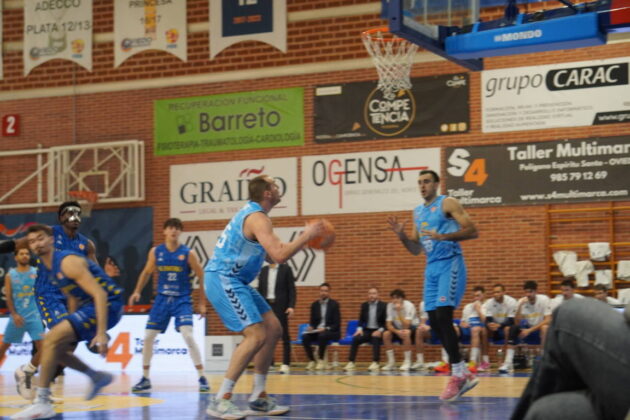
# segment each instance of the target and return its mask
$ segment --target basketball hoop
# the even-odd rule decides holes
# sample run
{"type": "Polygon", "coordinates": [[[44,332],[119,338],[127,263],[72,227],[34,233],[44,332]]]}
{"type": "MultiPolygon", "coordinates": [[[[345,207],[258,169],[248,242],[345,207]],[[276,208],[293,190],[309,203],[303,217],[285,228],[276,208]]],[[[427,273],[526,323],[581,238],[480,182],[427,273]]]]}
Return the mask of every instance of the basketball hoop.
{"type": "Polygon", "coordinates": [[[413,57],[419,47],[417,45],[393,34],[386,27],[367,30],[362,33],[362,40],[368,52],[372,58],[379,75],[378,89],[382,91],[385,98],[392,101],[400,90],[409,90],[412,86],[410,80],[410,73],[413,62],[413,57]]]}
{"type": "Polygon", "coordinates": [[[81,215],[85,217],[90,217],[93,207],[98,200],[98,193],[92,191],[86,190],[77,190],[73,191],[69,191],[68,194],[71,197],[76,199],[81,205],[81,215]]]}

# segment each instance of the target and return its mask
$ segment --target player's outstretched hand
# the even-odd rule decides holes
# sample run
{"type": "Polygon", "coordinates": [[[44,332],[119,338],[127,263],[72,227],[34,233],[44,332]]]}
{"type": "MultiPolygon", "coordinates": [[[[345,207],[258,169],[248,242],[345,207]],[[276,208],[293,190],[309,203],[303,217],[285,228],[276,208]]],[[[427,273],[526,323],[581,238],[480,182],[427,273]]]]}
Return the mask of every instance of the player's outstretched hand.
{"type": "Polygon", "coordinates": [[[406,221],[402,223],[398,222],[398,220],[396,216],[389,216],[387,220],[391,230],[398,235],[405,231],[404,230],[407,223],[407,221],[406,221]]]}
{"type": "Polygon", "coordinates": [[[140,293],[135,292],[129,297],[128,302],[128,306],[131,306],[138,302],[140,299],[140,293]]]}
{"type": "MultiPolygon", "coordinates": [[[[206,316],[207,310],[205,302],[200,302],[198,306],[199,318],[200,319],[205,318],[206,316]]],[[[202,296],[202,300],[204,299],[202,296]]]]}
{"type": "Polygon", "coordinates": [[[315,219],[306,223],[305,229],[305,233],[308,235],[309,239],[315,238],[323,233],[325,228],[324,227],[324,223],[322,219],[315,219]]]}

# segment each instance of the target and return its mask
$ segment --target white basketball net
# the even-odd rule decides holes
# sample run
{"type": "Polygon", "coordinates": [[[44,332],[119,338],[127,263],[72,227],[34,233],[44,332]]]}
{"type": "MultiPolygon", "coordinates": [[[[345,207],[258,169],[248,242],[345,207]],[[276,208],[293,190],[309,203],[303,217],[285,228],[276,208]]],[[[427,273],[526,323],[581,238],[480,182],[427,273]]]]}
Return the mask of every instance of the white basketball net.
{"type": "Polygon", "coordinates": [[[378,89],[382,91],[385,98],[391,100],[395,98],[398,91],[403,90],[409,90],[412,86],[410,80],[410,73],[413,63],[413,59],[418,47],[416,44],[407,41],[392,34],[385,28],[379,28],[378,30],[366,31],[362,33],[362,40],[368,52],[372,57],[375,66],[379,75],[378,89]]]}

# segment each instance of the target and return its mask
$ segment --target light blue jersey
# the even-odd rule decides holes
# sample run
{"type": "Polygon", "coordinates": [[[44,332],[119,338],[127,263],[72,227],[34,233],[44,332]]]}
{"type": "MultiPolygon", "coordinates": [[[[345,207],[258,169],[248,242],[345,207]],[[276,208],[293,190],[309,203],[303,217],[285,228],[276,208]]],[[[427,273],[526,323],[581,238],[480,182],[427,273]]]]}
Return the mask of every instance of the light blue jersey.
{"type": "Polygon", "coordinates": [[[14,268],[10,269],[9,274],[11,282],[12,298],[16,312],[26,320],[31,318],[40,320],[34,294],[34,287],[37,276],[37,271],[34,267],[30,267],[27,271],[21,272],[14,268]]]}
{"type": "Polygon", "coordinates": [[[447,196],[439,195],[429,206],[420,205],[414,209],[414,222],[417,230],[420,236],[420,242],[427,257],[427,263],[443,259],[451,258],[456,255],[461,255],[461,248],[458,242],[452,241],[441,241],[433,240],[430,236],[421,234],[422,230],[436,231],[437,233],[444,234],[452,233],[460,230],[460,226],[454,219],[448,218],[442,209],[442,203],[447,196]]]}
{"type": "Polygon", "coordinates": [[[248,284],[254,280],[259,273],[265,258],[266,253],[263,247],[258,243],[246,238],[243,232],[243,225],[246,217],[255,212],[265,212],[259,203],[249,201],[231,220],[224,230],[216,244],[213,255],[205,269],[206,272],[214,272],[226,277],[236,279],[245,284],[248,284]]]}
{"type": "Polygon", "coordinates": [[[188,247],[182,244],[173,252],[169,251],[165,244],[160,244],[154,250],[158,274],[158,293],[170,296],[177,296],[190,295],[192,290],[191,285],[191,269],[188,261],[190,250],[188,247]]]}

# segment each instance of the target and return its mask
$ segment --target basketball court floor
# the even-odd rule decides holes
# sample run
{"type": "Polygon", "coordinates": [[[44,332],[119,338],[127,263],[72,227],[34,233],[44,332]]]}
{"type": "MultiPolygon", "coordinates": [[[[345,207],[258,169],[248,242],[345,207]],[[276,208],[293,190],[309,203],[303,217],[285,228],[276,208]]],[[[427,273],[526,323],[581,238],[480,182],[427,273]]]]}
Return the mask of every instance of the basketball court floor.
{"type": "MultiPolygon", "coordinates": [[[[373,373],[361,372],[347,374],[340,370],[322,373],[310,372],[297,368],[288,375],[271,373],[268,380],[268,391],[276,396],[280,404],[290,405],[292,410],[280,419],[333,419],[356,420],[379,419],[508,419],[528,379],[526,374],[504,375],[488,374],[480,375],[480,384],[455,403],[442,403],[438,398],[448,379],[446,375],[423,373],[373,373]]],[[[211,372],[207,375],[213,389],[209,393],[198,393],[196,374],[192,371],[175,374],[156,374],[151,376],[153,391],[134,395],[129,390],[140,377],[136,374],[122,374],[93,401],[84,401],[83,396],[88,380],[81,375],[68,370],[62,383],[53,385],[53,394],[62,399],[55,407],[58,414],[54,419],[92,419],[96,420],[117,419],[206,419],[205,408],[220,384],[222,377],[221,372],[211,372]]],[[[13,373],[4,371],[0,373],[0,417],[7,418],[21,409],[27,402],[16,394],[13,373]]],[[[244,375],[235,390],[235,400],[239,407],[244,408],[251,389],[253,376],[249,373],[244,375]]]]}

